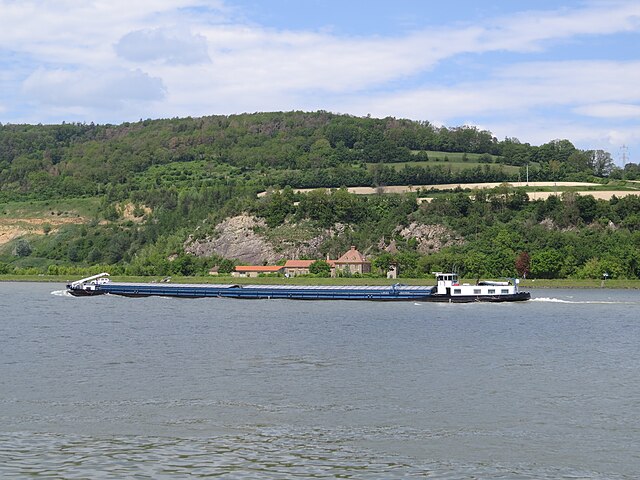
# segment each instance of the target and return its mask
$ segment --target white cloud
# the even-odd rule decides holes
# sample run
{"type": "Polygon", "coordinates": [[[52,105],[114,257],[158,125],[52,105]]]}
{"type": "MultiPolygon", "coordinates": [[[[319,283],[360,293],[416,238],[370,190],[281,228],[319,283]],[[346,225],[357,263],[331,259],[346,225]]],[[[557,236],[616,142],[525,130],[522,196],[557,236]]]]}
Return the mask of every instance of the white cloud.
{"type": "Polygon", "coordinates": [[[23,91],[34,102],[41,105],[58,107],[121,108],[125,102],[147,102],[160,100],[165,96],[164,88],[161,80],[150,76],[138,70],[130,71],[125,70],[91,71],[48,70],[38,69],[23,83],[23,91]]]}
{"type": "Polygon", "coordinates": [[[85,66],[103,67],[106,62],[114,63],[116,58],[113,52],[113,45],[126,34],[136,31],[161,27],[172,27],[197,23],[203,19],[210,20],[223,19],[224,6],[221,1],[207,0],[207,10],[194,11],[189,8],[200,7],[201,2],[193,0],[137,0],[132,2],[125,0],[61,0],[56,2],[33,0],[0,0],[0,46],[6,50],[28,56],[38,62],[68,64],[80,63],[85,66]],[[221,12],[219,16],[214,15],[217,10],[221,12]]]}
{"type": "Polygon", "coordinates": [[[157,28],[146,30],[140,30],[128,33],[119,40],[115,46],[116,51],[119,56],[131,62],[147,62],[160,61],[180,65],[187,65],[210,61],[207,50],[206,40],[204,36],[191,34],[187,29],[179,29],[157,28]]]}
{"type": "Polygon", "coordinates": [[[608,103],[600,103],[596,104],[588,104],[575,109],[576,113],[588,116],[603,118],[640,118],[640,105],[634,104],[608,103]]]}
{"type": "Polygon", "coordinates": [[[480,40],[483,47],[491,50],[502,49],[512,51],[539,50],[546,41],[564,39],[581,35],[603,35],[624,32],[638,31],[640,27],[640,3],[633,1],[611,1],[596,3],[592,2],[591,6],[581,9],[572,9],[562,8],[552,11],[526,11],[507,17],[496,19],[483,33],[480,40]]]}
{"type": "Polygon", "coordinates": [[[432,116],[444,119],[470,115],[492,114],[498,112],[521,112],[532,109],[542,109],[554,107],[566,107],[582,113],[584,108],[595,103],[610,104],[631,104],[640,101],[640,62],[545,62],[525,63],[503,69],[491,78],[472,83],[463,83],[446,86],[428,86],[391,93],[383,93],[373,98],[359,99],[352,103],[352,108],[360,112],[365,110],[374,115],[388,115],[395,111],[399,115],[417,118],[432,116]]]}

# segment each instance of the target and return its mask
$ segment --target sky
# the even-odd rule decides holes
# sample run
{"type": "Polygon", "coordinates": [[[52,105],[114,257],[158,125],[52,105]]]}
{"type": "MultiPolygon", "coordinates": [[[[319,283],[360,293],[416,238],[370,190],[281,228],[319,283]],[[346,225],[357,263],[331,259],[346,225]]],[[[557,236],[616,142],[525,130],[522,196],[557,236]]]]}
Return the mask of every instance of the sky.
{"type": "Polygon", "coordinates": [[[620,167],[623,161],[640,163],[640,0],[623,0],[255,0],[0,0],[0,123],[53,123],[70,122],[119,123],[136,120],[265,111],[322,110],[359,116],[408,118],[448,127],[471,125],[490,131],[500,140],[508,136],[537,146],[555,139],[567,139],[580,149],[606,149],[620,167]]]}

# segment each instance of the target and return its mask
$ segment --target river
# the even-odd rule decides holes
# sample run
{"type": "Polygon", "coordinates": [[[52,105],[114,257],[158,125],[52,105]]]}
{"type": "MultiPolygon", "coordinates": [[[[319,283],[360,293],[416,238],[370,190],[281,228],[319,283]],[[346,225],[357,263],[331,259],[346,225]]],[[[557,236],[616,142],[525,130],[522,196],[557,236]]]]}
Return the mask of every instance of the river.
{"type": "Polygon", "coordinates": [[[39,283],[0,283],[0,478],[173,478],[219,476],[223,478],[344,478],[365,479],[423,477],[445,479],[633,479],[640,471],[640,292],[631,290],[533,290],[533,301],[513,304],[453,304],[310,301],[96,297],[79,299],[64,294],[62,285],[39,283]]]}

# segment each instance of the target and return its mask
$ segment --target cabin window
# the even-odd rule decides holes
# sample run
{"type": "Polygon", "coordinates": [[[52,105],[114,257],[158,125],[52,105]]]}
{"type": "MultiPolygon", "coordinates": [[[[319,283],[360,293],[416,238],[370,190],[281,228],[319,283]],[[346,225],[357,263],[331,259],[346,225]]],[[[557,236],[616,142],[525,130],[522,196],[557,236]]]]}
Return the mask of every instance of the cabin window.
{"type": "Polygon", "coordinates": [[[477,294],[475,295],[480,294],[481,294],[481,289],[475,289],[473,290],[474,294],[477,294]]]}
{"type": "Polygon", "coordinates": [[[508,294],[509,292],[509,290],[507,289],[501,289],[501,293],[504,294],[508,294]]]}
{"type": "Polygon", "coordinates": [[[489,289],[488,292],[488,294],[495,294],[495,289],[489,289]]]}
{"type": "Polygon", "coordinates": [[[461,289],[454,289],[454,294],[461,294],[461,289]]]}

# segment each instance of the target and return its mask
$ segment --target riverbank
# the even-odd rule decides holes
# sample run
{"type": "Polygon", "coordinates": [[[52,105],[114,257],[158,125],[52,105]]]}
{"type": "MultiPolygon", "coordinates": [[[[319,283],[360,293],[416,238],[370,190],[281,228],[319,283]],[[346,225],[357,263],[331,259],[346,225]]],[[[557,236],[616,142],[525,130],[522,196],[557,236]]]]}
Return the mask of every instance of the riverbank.
{"type": "MultiPolygon", "coordinates": [[[[271,285],[276,284],[309,285],[389,285],[395,283],[402,283],[410,285],[435,285],[435,280],[431,278],[401,278],[397,279],[375,278],[352,278],[278,277],[243,278],[227,276],[195,276],[191,277],[173,276],[169,279],[173,283],[216,284],[258,284],[271,285]]],[[[520,282],[521,289],[542,288],[601,288],[624,289],[640,289],[640,280],[611,279],[604,281],[597,279],[527,279],[520,282]]],[[[0,282],[37,282],[66,283],[80,278],[57,275],[0,275],[0,282]]],[[[167,277],[153,276],[111,276],[112,281],[125,282],[162,282],[167,277]]],[[[472,283],[476,280],[462,280],[466,283],[472,283]]]]}

